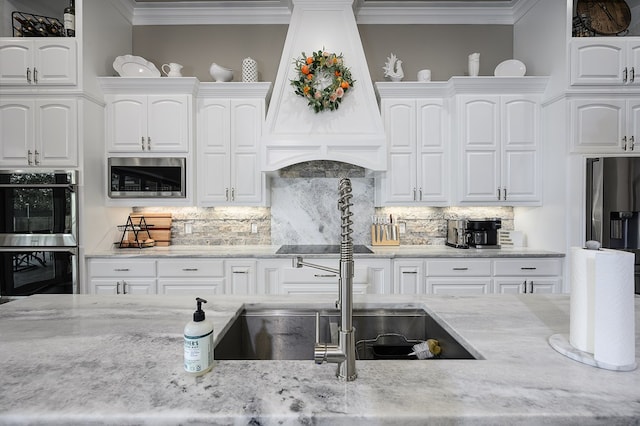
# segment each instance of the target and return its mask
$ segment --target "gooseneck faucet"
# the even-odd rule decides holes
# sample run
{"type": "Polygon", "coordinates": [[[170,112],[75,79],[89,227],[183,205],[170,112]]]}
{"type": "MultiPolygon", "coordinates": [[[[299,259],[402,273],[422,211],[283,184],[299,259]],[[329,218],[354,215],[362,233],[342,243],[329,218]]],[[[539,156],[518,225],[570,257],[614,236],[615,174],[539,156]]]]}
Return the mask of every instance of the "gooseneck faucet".
{"type": "Polygon", "coordinates": [[[321,364],[325,362],[338,363],[337,376],[341,380],[352,381],[357,378],[355,363],[356,356],[355,343],[355,332],[352,319],[353,309],[353,279],[354,271],[352,231],[351,227],[353,223],[351,219],[352,213],[350,212],[352,193],[351,181],[347,178],[341,178],[339,185],[339,195],[338,208],[341,213],[341,236],[339,269],[304,262],[302,257],[295,257],[293,263],[294,267],[300,268],[306,266],[334,273],[339,275],[339,298],[335,305],[341,312],[341,324],[339,332],[339,345],[324,343],[319,343],[319,331],[320,327],[319,314],[316,315],[316,341],[314,353],[314,359],[317,364],[321,364]]]}

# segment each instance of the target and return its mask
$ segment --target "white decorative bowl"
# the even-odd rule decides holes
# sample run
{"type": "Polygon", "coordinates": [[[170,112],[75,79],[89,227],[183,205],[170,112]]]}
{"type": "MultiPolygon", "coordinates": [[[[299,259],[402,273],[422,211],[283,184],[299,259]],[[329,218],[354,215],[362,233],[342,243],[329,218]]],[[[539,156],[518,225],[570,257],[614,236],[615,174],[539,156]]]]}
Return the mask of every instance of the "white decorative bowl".
{"type": "Polygon", "coordinates": [[[227,82],[232,81],[233,77],[233,70],[221,66],[213,62],[210,68],[210,74],[214,80],[214,81],[219,82],[227,82]]]}
{"type": "Polygon", "coordinates": [[[518,60],[510,59],[502,62],[495,68],[494,72],[494,76],[516,76],[514,77],[524,76],[526,72],[526,68],[525,64],[518,60]]]}

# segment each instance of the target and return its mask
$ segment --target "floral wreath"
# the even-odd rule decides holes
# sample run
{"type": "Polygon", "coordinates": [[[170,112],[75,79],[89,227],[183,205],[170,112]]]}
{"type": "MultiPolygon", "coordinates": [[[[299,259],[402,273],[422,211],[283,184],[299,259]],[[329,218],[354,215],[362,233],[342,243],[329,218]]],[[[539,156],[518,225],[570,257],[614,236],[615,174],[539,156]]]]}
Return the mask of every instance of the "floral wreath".
{"type": "Polygon", "coordinates": [[[352,88],[355,81],[352,78],[350,70],[344,66],[342,54],[338,55],[321,50],[313,53],[309,57],[302,51],[302,57],[294,60],[297,78],[290,81],[297,95],[301,96],[308,100],[308,104],[316,113],[326,110],[337,110],[346,92],[352,88]]]}

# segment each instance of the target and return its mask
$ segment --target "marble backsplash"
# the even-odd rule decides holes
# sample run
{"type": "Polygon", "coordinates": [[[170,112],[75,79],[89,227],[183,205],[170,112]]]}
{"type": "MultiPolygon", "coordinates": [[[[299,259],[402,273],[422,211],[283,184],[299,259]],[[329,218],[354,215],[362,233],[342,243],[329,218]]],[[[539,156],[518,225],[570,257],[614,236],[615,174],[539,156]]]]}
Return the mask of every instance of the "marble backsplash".
{"type": "Polygon", "coordinates": [[[312,162],[297,165],[281,170],[278,176],[271,177],[271,207],[226,207],[204,208],[191,207],[135,208],[135,211],[159,211],[172,213],[172,245],[256,245],[307,244],[338,244],[340,240],[340,213],[337,207],[339,179],[344,176],[350,177],[352,184],[353,241],[357,244],[371,244],[370,227],[372,216],[394,217],[395,221],[405,224],[406,232],[399,237],[402,245],[441,245],[445,243],[447,219],[502,217],[502,229],[513,229],[513,207],[374,207],[374,178],[368,177],[363,169],[342,163],[312,162]],[[190,227],[191,233],[185,232],[190,227]]]}

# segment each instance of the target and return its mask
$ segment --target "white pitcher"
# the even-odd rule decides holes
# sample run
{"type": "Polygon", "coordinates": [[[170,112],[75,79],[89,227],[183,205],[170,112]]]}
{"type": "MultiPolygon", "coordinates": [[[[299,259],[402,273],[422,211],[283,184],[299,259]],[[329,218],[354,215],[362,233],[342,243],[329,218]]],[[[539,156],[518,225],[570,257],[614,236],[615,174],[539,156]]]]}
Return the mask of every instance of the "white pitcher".
{"type": "Polygon", "coordinates": [[[177,63],[169,63],[167,64],[163,64],[161,68],[163,72],[168,77],[182,77],[181,70],[183,66],[177,63]],[[164,68],[166,67],[167,69],[164,68]]]}

